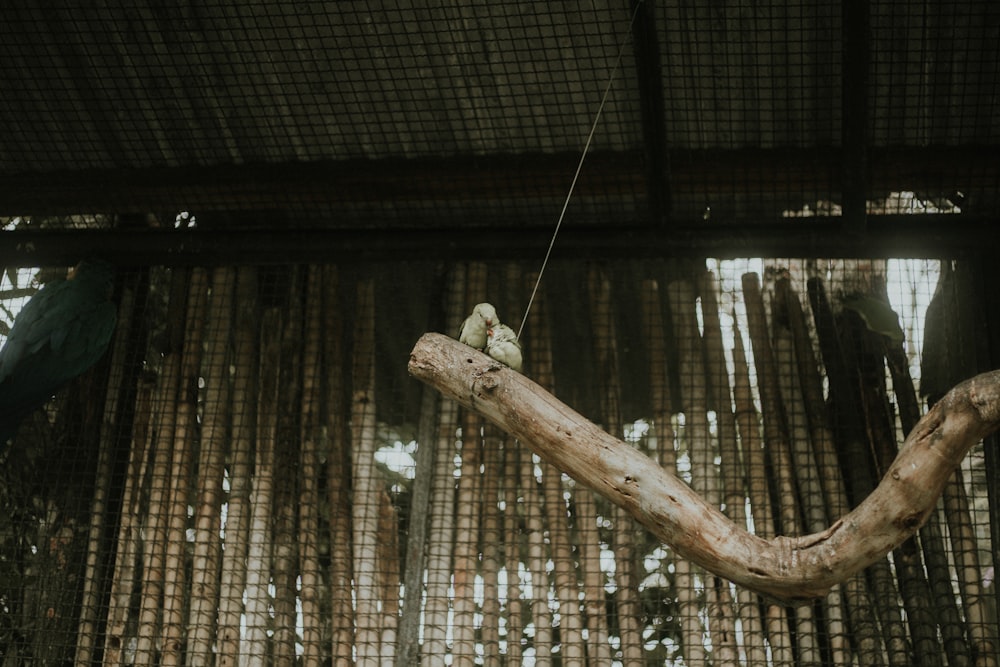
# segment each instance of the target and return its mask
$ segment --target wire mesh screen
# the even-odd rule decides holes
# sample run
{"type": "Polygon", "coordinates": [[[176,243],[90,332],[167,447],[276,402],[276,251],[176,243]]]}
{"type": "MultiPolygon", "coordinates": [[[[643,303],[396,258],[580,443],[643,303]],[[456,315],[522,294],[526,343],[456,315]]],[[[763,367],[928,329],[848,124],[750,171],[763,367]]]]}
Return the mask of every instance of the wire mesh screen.
{"type": "MultiPolygon", "coordinates": [[[[788,608],[728,582],[680,557],[622,510],[565,475],[503,431],[406,375],[407,351],[423,332],[436,329],[454,336],[475,303],[488,299],[515,330],[538,273],[522,264],[406,264],[361,273],[334,266],[158,268],[119,272],[116,282],[117,327],[104,358],[25,419],[3,456],[0,650],[6,663],[151,664],[687,664],[991,664],[997,645],[997,601],[987,479],[981,445],[964,461],[922,529],[890,555],[812,603],[788,608]]],[[[709,262],[556,263],[544,280],[522,330],[524,374],[682,479],[735,523],[765,538],[820,532],[871,492],[923,409],[973,369],[954,360],[970,312],[967,266],[937,261],[714,260],[709,262]],[[943,371],[928,360],[952,356],[943,371]]],[[[7,273],[8,319],[32,288],[31,272],[7,273]]]]}
{"type": "Polygon", "coordinates": [[[764,538],[822,532],[871,493],[926,408],[996,358],[998,325],[987,242],[998,211],[998,2],[699,3],[668,1],[565,3],[260,2],[153,3],[125,6],[12,2],[0,22],[0,262],[93,254],[122,261],[109,283],[90,265],[4,272],[1,304],[0,441],[0,562],[0,654],[5,664],[318,664],[997,665],[996,570],[1000,532],[996,458],[982,445],[972,450],[915,536],[817,601],[787,607],[698,567],[644,528],[627,512],[558,469],[522,440],[407,375],[407,359],[423,332],[457,335],[476,304],[489,301],[522,343],[504,342],[503,359],[584,416],[682,480],[738,526],[764,538]],[[799,253],[934,257],[933,261],[776,259],[799,253]],[[540,257],[561,209],[566,221],[535,299],[540,257]]]}
{"type": "Polygon", "coordinates": [[[985,147],[997,145],[997,5],[975,0],[928,8],[905,0],[884,0],[852,11],[834,3],[771,2],[717,6],[648,1],[578,5],[495,3],[212,3],[194,8],[140,2],[132,11],[14,3],[0,28],[0,77],[7,94],[1,106],[4,215],[163,213],[184,205],[218,226],[379,227],[428,225],[547,224],[558,207],[603,96],[607,92],[588,163],[572,205],[576,224],[634,223],[651,220],[768,222],[807,203],[814,211],[842,203],[845,179],[857,172],[873,200],[906,190],[934,200],[961,192],[966,214],[996,215],[998,175],[985,147]],[[865,166],[850,162],[851,149],[870,148],[865,166]]]}

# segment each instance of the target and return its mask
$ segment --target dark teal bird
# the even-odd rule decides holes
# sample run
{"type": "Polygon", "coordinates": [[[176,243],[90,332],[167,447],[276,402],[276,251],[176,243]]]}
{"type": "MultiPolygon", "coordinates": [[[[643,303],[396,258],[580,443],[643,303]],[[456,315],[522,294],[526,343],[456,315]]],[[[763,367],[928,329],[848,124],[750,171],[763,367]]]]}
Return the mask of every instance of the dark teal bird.
{"type": "Polygon", "coordinates": [[[16,433],[20,422],[28,415],[46,403],[62,385],[84,372],[100,359],[109,344],[116,323],[116,308],[111,299],[114,276],[113,266],[102,260],[84,260],[71,271],[66,279],[57,279],[46,284],[27,302],[16,317],[5,344],[0,351],[0,452],[16,433]]]}

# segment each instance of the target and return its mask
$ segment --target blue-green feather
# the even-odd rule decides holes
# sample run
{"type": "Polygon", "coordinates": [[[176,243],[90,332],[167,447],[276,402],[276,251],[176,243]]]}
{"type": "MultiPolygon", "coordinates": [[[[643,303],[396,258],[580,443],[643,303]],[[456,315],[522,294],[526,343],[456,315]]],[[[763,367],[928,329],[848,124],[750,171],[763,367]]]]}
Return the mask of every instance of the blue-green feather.
{"type": "Polygon", "coordinates": [[[43,405],[62,385],[84,372],[100,359],[109,344],[115,326],[116,308],[110,299],[115,272],[109,263],[97,260],[85,260],[78,265],[70,278],[49,282],[32,297],[17,315],[5,345],[0,352],[0,449],[15,434],[22,419],[43,405]]]}

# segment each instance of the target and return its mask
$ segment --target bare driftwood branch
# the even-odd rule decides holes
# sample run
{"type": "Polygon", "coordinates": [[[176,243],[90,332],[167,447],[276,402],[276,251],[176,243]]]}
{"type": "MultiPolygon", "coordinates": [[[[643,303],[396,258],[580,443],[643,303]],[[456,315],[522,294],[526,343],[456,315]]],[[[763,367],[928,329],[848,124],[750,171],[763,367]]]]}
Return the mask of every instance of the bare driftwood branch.
{"type": "Polygon", "coordinates": [[[760,538],[735,525],[682,482],[645,455],[600,429],[523,375],[514,372],[473,349],[443,335],[429,332],[416,343],[409,361],[409,373],[480,414],[530,446],[546,460],[622,507],[681,555],[734,582],[786,602],[803,602],[825,595],[829,588],[878,560],[918,529],[933,509],[946,481],[972,445],[1000,427],[1000,371],[981,374],[955,387],[921,419],[906,440],[881,483],[857,508],[820,533],[795,537],[760,538]]]}

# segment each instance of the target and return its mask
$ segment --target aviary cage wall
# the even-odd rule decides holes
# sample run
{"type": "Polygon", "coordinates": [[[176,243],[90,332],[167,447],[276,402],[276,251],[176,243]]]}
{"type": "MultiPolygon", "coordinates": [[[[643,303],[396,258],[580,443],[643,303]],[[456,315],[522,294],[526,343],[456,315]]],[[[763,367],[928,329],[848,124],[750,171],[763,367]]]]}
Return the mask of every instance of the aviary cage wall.
{"type": "Polygon", "coordinates": [[[87,5],[20,0],[4,5],[0,33],[0,264],[4,266],[0,320],[8,327],[42,266],[48,278],[89,255],[115,262],[118,324],[106,357],[22,424],[15,443],[0,455],[0,653],[5,664],[316,664],[996,665],[1000,494],[995,443],[974,449],[919,535],[815,604],[785,608],[691,566],[606,502],[534,457],[529,449],[406,375],[409,352],[427,330],[452,334],[477,301],[491,300],[507,323],[519,327],[563,202],[566,217],[524,328],[525,372],[575,409],[675,472],[735,521],[762,535],[803,534],[828,525],[868,493],[919,414],[957,381],[1000,365],[993,233],[1000,210],[998,83],[1000,4],[988,0],[840,2],[638,0],[548,3],[281,0],[87,5]],[[589,150],[584,148],[604,91],[608,93],[589,150]],[[582,154],[587,157],[571,197],[566,192],[582,154]]]}
{"type": "MultiPolygon", "coordinates": [[[[515,262],[410,264],[151,267],[123,270],[118,284],[119,325],[107,357],[22,428],[3,465],[3,619],[0,648],[11,665],[30,661],[117,664],[642,664],[989,664],[996,659],[995,502],[982,447],[971,453],[919,535],[815,604],[784,608],[679,559],[621,511],[540,460],[524,445],[405,375],[409,347],[428,329],[452,333],[477,301],[487,298],[516,326],[538,268],[515,262]]],[[[764,536],[820,531],[868,493],[921,411],[923,395],[935,399],[957,376],[921,382],[921,361],[972,345],[976,274],[962,262],[778,260],[557,262],[551,266],[524,327],[525,373],[591,419],[658,460],[738,523],[764,536]],[[899,332],[881,331],[841,301],[864,288],[880,295],[901,315],[899,332]]]]}

